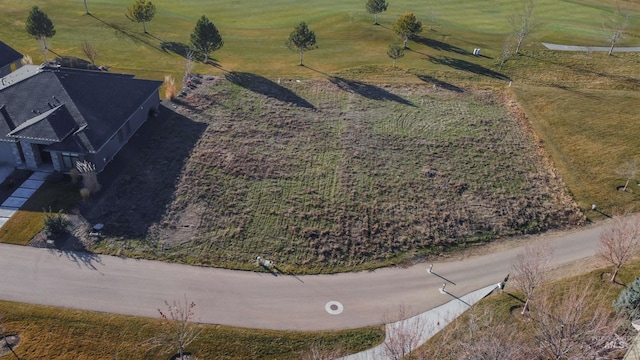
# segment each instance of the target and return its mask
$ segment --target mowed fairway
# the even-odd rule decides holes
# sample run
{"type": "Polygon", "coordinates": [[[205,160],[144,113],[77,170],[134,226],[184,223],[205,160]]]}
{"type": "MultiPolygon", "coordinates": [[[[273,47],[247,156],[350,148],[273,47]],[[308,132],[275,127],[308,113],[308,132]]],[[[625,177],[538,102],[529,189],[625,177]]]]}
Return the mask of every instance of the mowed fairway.
{"type": "MultiPolygon", "coordinates": [[[[447,54],[453,58],[467,57],[475,47],[480,47],[489,58],[477,58],[473,61],[483,66],[493,65],[510,30],[508,18],[516,7],[517,1],[510,0],[482,1],[392,1],[387,11],[379,15],[380,26],[373,26],[373,15],[366,13],[364,0],[321,0],[305,1],[283,0],[193,1],[158,0],[153,2],[159,11],[147,27],[149,34],[143,34],[141,24],[131,22],[125,16],[126,9],[133,1],[87,1],[92,16],[86,15],[81,1],[52,0],[35,2],[50,16],[58,32],[49,42],[51,50],[59,55],[83,57],[80,47],[82,40],[92,43],[99,52],[98,63],[111,66],[114,71],[131,72],[160,79],[166,74],[181,74],[184,68],[184,58],[172,52],[172,45],[188,45],[190,33],[201,15],[207,15],[218,27],[225,42],[224,47],[212,55],[219,67],[200,65],[193,71],[211,73],[233,70],[272,76],[318,77],[322,75],[297,66],[297,56],[285,47],[284,43],[294,26],[304,20],[317,35],[318,49],[306,54],[306,63],[325,72],[334,72],[365,65],[391,65],[386,52],[388,44],[401,42],[390,30],[394,21],[405,12],[414,12],[426,27],[421,36],[438,42],[409,43],[411,49],[399,63],[405,68],[449,70],[448,66],[429,61],[429,56],[447,54]],[[433,22],[433,31],[428,30],[433,22]]],[[[530,40],[586,42],[592,45],[607,45],[601,33],[602,13],[615,9],[615,2],[538,0],[536,4],[537,29],[530,40]]],[[[3,12],[0,21],[0,39],[29,55],[38,63],[44,59],[39,43],[25,34],[24,25],[29,9],[35,3],[10,0],[1,0],[3,12]]],[[[51,58],[55,55],[48,52],[47,57],[51,58]]]]}

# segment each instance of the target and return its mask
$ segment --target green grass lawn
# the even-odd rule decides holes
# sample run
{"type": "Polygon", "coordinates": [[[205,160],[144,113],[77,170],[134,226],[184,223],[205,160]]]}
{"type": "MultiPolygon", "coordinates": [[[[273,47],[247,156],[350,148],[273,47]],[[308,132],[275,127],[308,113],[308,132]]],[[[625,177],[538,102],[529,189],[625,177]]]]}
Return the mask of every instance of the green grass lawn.
{"type": "MultiPolygon", "coordinates": [[[[114,71],[130,72],[159,79],[166,73],[181,74],[184,68],[183,58],[162,48],[162,42],[187,44],[196,21],[204,13],[218,26],[226,45],[211,56],[220,64],[220,69],[200,64],[193,71],[211,73],[235,70],[270,76],[317,77],[321,75],[296,66],[298,57],[285,47],[284,43],[294,26],[304,20],[316,32],[319,48],[305,55],[307,65],[325,72],[335,72],[365,65],[390,65],[390,59],[385,55],[388,44],[401,41],[389,31],[394,21],[406,11],[414,12],[426,27],[421,36],[441,41],[469,52],[479,46],[489,58],[499,56],[505,38],[511,30],[507,19],[518,2],[506,0],[492,1],[490,5],[484,2],[399,0],[392,2],[387,11],[379,15],[380,26],[373,26],[373,16],[365,11],[364,0],[317,0],[301,2],[288,0],[242,0],[230,2],[216,1],[182,1],[162,0],[154,1],[158,10],[156,18],[146,26],[150,34],[143,34],[141,25],[129,21],[123,14],[133,1],[87,1],[92,17],[85,14],[82,2],[55,0],[36,3],[50,16],[58,33],[48,42],[53,52],[67,56],[81,56],[80,43],[88,40],[100,53],[98,62],[112,67],[114,71]],[[433,21],[435,31],[428,31],[433,21]]],[[[529,41],[550,41],[607,46],[601,31],[602,13],[612,11],[616,2],[538,0],[535,15],[537,28],[529,41]]],[[[24,32],[24,23],[32,3],[10,0],[2,0],[3,16],[0,20],[0,39],[32,57],[38,63],[43,60],[40,44],[24,32]]],[[[436,69],[442,67],[425,60],[425,56],[447,53],[457,58],[466,56],[442,48],[409,42],[411,49],[399,63],[404,68],[436,69]]],[[[622,43],[634,44],[638,30],[637,13],[634,13],[630,34],[622,43]]],[[[483,66],[493,65],[494,59],[478,58],[473,61],[483,66]]],[[[637,4],[625,3],[637,8],[637,4]]]]}
{"type": "Polygon", "coordinates": [[[66,214],[81,201],[78,186],[71,184],[69,180],[65,179],[58,182],[45,182],[40,188],[0,229],[0,238],[2,242],[14,244],[25,245],[29,244],[36,234],[43,230],[44,226],[45,212],[50,210],[54,213],[60,211],[66,214]]]}
{"type": "MultiPolygon", "coordinates": [[[[162,331],[162,320],[18,303],[5,301],[0,301],[0,324],[8,334],[18,334],[22,340],[14,352],[22,359],[168,359],[172,354],[165,354],[156,349],[151,349],[144,344],[162,331]]],[[[199,325],[202,334],[186,349],[199,359],[224,359],[228,360],[265,359],[298,359],[312,347],[319,349],[340,349],[346,353],[354,353],[376,345],[384,339],[384,330],[380,328],[371,328],[326,332],[295,332],[249,329],[210,325],[199,325]]],[[[5,359],[13,359],[14,355],[10,353],[0,358],[5,359]]]]}

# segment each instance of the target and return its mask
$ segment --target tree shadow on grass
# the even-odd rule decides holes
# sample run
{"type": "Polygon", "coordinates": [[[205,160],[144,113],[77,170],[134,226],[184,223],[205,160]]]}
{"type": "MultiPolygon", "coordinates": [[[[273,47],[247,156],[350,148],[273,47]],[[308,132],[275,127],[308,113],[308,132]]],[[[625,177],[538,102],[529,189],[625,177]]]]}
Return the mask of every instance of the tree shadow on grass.
{"type": "Polygon", "coordinates": [[[188,53],[191,49],[188,45],[183,43],[170,41],[162,41],[160,46],[163,52],[170,52],[178,55],[182,57],[186,58],[188,53]]]}
{"type": "Polygon", "coordinates": [[[433,84],[433,85],[441,88],[447,90],[459,93],[463,93],[464,89],[461,88],[452,84],[448,83],[431,76],[427,75],[417,75],[418,78],[425,82],[433,84]]]}
{"type": "MultiPolygon", "coordinates": [[[[162,41],[161,39],[160,47],[163,52],[167,53],[167,52],[176,54],[186,59],[189,53],[193,48],[187,44],[179,42],[169,41],[162,41]]],[[[205,58],[199,51],[194,51],[192,60],[204,63],[205,58]]],[[[221,67],[218,61],[210,57],[209,58],[207,64],[216,67],[221,67]]]]}
{"type": "Polygon", "coordinates": [[[525,300],[509,292],[506,292],[507,295],[516,300],[524,304],[525,302],[525,300]]]}
{"type": "Polygon", "coordinates": [[[485,76],[496,79],[501,80],[507,81],[511,80],[509,77],[503,74],[489,69],[474,63],[465,60],[459,59],[454,58],[446,56],[440,57],[428,56],[429,61],[435,64],[441,65],[445,65],[455,69],[470,72],[479,75],[485,76]]]}
{"type": "MultiPolygon", "coordinates": [[[[156,45],[152,43],[146,39],[134,33],[130,32],[115,24],[107,22],[94,15],[90,13],[89,15],[93,18],[110,27],[115,30],[116,35],[124,36],[136,43],[143,44],[158,50],[162,51],[162,49],[156,45]]],[[[160,40],[157,37],[150,35],[150,37],[160,40]]],[[[148,33],[144,35],[149,35],[148,33]]]]}
{"type": "Polygon", "coordinates": [[[359,81],[347,79],[339,77],[332,76],[328,78],[334,84],[344,91],[356,94],[372,100],[382,100],[393,101],[404,105],[415,106],[413,103],[380,87],[359,81]]]}
{"type": "Polygon", "coordinates": [[[418,43],[426,46],[436,50],[451,52],[463,55],[471,55],[471,53],[464,49],[453,45],[448,44],[444,42],[429,38],[419,36],[415,36],[412,40],[418,43]]]}
{"type": "Polygon", "coordinates": [[[225,78],[232,83],[239,86],[256,93],[303,108],[315,109],[315,106],[304,99],[291,90],[280,85],[264,77],[250,73],[232,71],[226,74],[225,73],[225,78]]]}

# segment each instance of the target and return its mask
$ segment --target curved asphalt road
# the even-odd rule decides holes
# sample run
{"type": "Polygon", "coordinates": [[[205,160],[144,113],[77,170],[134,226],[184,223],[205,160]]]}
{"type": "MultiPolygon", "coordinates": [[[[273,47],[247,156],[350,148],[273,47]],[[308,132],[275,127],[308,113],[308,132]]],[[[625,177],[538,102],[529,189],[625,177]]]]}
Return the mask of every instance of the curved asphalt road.
{"type": "MultiPolygon", "coordinates": [[[[143,316],[157,317],[157,308],[163,308],[165,300],[183,299],[184,295],[196,303],[196,320],[200,322],[257,328],[296,330],[326,330],[361,327],[393,321],[403,303],[412,315],[428,310],[451,300],[451,296],[437,291],[445,281],[435,273],[449,280],[446,288],[449,293],[459,296],[502,280],[509,271],[511,261],[522,248],[515,248],[459,261],[435,263],[431,275],[426,270],[429,264],[421,264],[406,268],[390,268],[373,271],[330,275],[302,276],[276,276],[269,274],[196,267],[151,261],[128,259],[0,244],[0,298],[6,300],[143,316]],[[324,309],[328,301],[339,301],[345,309],[340,315],[331,315],[324,309]]],[[[569,232],[530,238],[531,241],[551,243],[554,249],[554,265],[564,264],[592,256],[597,245],[602,224],[569,232]]]]}

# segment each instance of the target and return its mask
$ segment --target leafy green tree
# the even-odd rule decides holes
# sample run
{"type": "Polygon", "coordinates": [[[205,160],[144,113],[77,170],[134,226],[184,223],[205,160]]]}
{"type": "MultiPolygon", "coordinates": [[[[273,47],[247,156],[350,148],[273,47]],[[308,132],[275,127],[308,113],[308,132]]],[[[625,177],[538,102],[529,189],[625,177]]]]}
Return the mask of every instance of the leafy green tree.
{"type": "Polygon", "coordinates": [[[213,51],[220,49],[223,45],[223,41],[216,27],[204,14],[198,21],[192,34],[190,40],[193,47],[205,56],[205,63],[208,63],[209,58],[209,54],[213,51]]]}
{"type": "Polygon", "coordinates": [[[418,21],[413,13],[406,13],[399,18],[393,26],[392,31],[403,38],[403,48],[406,49],[406,44],[409,38],[415,37],[419,33],[422,31],[422,22],[418,21]]]}
{"type": "Polygon", "coordinates": [[[57,33],[52,22],[48,16],[41,10],[37,6],[33,6],[26,21],[26,26],[25,26],[27,33],[37,39],[43,41],[43,49],[47,49],[46,39],[52,37],[57,33]]]}
{"type": "Polygon", "coordinates": [[[290,50],[294,51],[299,52],[300,60],[299,65],[302,66],[303,64],[303,52],[317,48],[316,43],[316,37],[314,32],[310,30],[305,22],[302,22],[296,26],[285,44],[290,50]]]}
{"type": "Polygon", "coordinates": [[[635,281],[628,285],[626,289],[621,292],[617,300],[613,304],[616,311],[632,320],[640,319],[640,278],[636,278],[635,281]]]}
{"type": "Polygon", "coordinates": [[[374,24],[379,25],[377,17],[379,13],[386,11],[388,6],[388,2],[385,0],[368,0],[366,6],[367,11],[370,13],[375,15],[375,20],[374,24]]]}
{"type": "Polygon", "coordinates": [[[132,6],[127,8],[127,12],[126,15],[131,21],[143,24],[143,29],[144,33],[147,33],[146,28],[146,22],[150,22],[154,17],[156,13],[156,8],[154,4],[145,0],[136,0],[132,6]]]}
{"type": "Polygon", "coordinates": [[[390,44],[388,50],[387,49],[387,54],[393,61],[393,66],[395,69],[396,65],[396,60],[404,56],[404,49],[400,46],[397,44],[390,44]]]}

